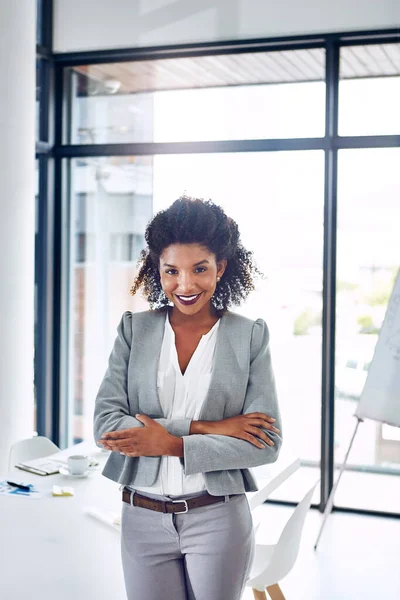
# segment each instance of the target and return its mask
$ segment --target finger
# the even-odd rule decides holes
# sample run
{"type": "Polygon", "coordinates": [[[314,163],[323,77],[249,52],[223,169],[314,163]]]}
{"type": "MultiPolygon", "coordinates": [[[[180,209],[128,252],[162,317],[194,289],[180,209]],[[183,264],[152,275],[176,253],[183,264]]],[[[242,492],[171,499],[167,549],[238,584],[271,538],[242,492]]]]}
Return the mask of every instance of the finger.
{"type": "Polygon", "coordinates": [[[280,430],[276,428],[276,427],[264,420],[260,419],[251,419],[250,421],[249,419],[249,424],[253,426],[260,427],[272,431],[276,433],[280,433],[280,430]]]}
{"type": "Polygon", "coordinates": [[[132,446],[132,442],[112,442],[114,443],[109,443],[109,447],[113,450],[119,451],[132,450],[133,444],[132,446]]]}
{"type": "Polygon", "coordinates": [[[118,443],[118,442],[131,440],[133,436],[132,437],[132,434],[128,436],[126,435],[122,437],[112,437],[102,438],[102,440],[100,441],[107,443],[118,443]]]}
{"type": "Polygon", "coordinates": [[[132,428],[123,430],[107,432],[102,435],[102,439],[120,439],[129,438],[132,433],[132,428]]]}
{"type": "Polygon", "coordinates": [[[98,442],[96,442],[102,446],[102,447],[107,448],[108,448],[108,440],[98,440],[98,442]]]}
{"type": "Polygon", "coordinates": [[[243,439],[244,439],[252,444],[257,447],[261,449],[265,447],[265,445],[256,437],[248,433],[245,433],[243,437],[243,439]]]}
{"type": "Polygon", "coordinates": [[[248,419],[247,422],[253,426],[262,427],[268,429],[269,429],[274,426],[273,425],[264,419],[258,418],[251,418],[253,419],[248,419]]]}
{"type": "Polygon", "coordinates": [[[252,434],[253,436],[258,438],[269,445],[271,445],[270,442],[272,441],[264,431],[256,427],[251,427],[247,429],[247,432],[252,434]]]}
{"type": "Polygon", "coordinates": [[[106,440],[105,446],[109,446],[111,448],[118,448],[122,445],[127,444],[127,442],[130,440],[106,440]]]}
{"type": "Polygon", "coordinates": [[[116,448],[115,452],[121,452],[119,453],[124,454],[128,455],[131,452],[136,452],[137,448],[132,448],[132,446],[125,446],[122,448],[116,448]]]}
{"type": "Polygon", "coordinates": [[[260,418],[269,422],[272,423],[276,421],[276,419],[264,413],[260,413],[258,412],[256,413],[251,413],[243,415],[246,417],[256,418],[260,418]]]}
{"type": "Polygon", "coordinates": [[[108,445],[104,447],[106,448],[106,449],[110,451],[119,451],[119,448],[118,448],[111,446],[108,445]]]}
{"type": "Polygon", "coordinates": [[[135,416],[137,420],[144,424],[143,425],[147,426],[151,426],[154,422],[155,421],[146,415],[142,414],[136,414],[135,416]]]}

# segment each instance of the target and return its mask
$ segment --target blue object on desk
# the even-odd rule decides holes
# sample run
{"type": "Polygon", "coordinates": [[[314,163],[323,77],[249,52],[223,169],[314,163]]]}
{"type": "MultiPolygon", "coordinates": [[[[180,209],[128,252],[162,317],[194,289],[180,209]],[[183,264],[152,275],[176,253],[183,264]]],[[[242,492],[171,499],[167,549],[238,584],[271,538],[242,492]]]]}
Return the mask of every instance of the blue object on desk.
{"type": "Polygon", "coordinates": [[[10,481],[6,481],[7,484],[20,490],[27,491],[32,491],[33,485],[31,484],[26,485],[10,481]]]}

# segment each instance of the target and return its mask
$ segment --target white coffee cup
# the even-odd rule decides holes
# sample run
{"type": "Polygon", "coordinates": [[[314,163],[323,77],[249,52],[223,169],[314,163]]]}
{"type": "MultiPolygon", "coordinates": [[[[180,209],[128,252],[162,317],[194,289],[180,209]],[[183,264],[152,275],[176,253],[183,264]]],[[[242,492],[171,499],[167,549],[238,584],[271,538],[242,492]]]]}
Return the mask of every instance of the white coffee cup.
{"type": "Polygon", "coordinates": [[[68,468],[71,475],[80,475],[84,474],[87,470],[89,466],[89,457],[84,455],[72,455],[68,457],[68,468]]]}

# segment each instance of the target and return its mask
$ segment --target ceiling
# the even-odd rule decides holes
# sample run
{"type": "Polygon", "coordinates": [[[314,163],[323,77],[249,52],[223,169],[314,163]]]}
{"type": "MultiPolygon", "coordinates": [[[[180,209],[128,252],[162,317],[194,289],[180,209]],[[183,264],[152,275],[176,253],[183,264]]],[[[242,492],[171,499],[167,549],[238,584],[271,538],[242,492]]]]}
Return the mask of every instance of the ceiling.
{"type": "Polygon", "coordinates": [[[400,75],[400,44],[391,44],[364,45],[343,47],[341,51],[340,77],[344,79],[400,75]]]}
{"type": "MultiPolygon", "coordinates": [[[[323,48],[262,52],[194,57],[161,59],[78,66],[72,69],[85,77],[79,78],[78,95],[91,95],[95,93],[111,93],[126,94],[167,90],[263,84],[321,81],[325,80],[325,52],[323,48]]],[[[340,77],[344,79],[400,75],[400,44],[378,44],[341,47],[340,77]]]]}

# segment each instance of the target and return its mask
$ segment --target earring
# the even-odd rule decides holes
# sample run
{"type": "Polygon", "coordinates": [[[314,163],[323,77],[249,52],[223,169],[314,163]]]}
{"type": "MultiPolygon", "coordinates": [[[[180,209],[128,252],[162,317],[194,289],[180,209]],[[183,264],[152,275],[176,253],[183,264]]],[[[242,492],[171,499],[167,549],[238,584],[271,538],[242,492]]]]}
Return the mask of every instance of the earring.
{"type": "Polygon", "coordinates": [[[216,280],[217,282],[218,283],[219,283],[221,279],[222,278],[218,276],[216,280]]]}

